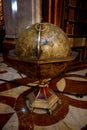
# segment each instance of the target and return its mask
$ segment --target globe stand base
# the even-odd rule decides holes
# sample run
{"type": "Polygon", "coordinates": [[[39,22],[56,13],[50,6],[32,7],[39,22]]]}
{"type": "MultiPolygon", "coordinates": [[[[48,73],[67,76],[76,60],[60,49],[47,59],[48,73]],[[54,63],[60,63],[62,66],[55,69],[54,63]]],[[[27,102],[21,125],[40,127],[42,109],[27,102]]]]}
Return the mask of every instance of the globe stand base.
{"type": "Polygon", "coordinates": [[[26,100],[27,106],[29,109],[30,110],[35,111],[33,110],[40,109],[40,111],[44,111],[45,110],[51,114],[52,110],[54,107],[55,106],[57,106],[54,104],[61,104],[61,101],[57,95],[50,89],[48,84],[39,84],[37,89],[33,92],[27,95],[26,100]]]}

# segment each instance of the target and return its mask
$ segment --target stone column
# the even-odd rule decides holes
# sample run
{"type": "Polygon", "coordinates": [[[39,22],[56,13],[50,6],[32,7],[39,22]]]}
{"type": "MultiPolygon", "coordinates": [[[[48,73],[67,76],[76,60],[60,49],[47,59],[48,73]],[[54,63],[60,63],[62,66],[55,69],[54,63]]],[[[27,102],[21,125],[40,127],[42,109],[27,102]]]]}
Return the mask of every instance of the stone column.
{"type": "Polygon", "coordinates": [[[6,38],[16,38],[14,37],[18,34],[16,33],[19,33],[25,28],[35,23],[40,22],[41,22],[42,16],[41,5],[42,1],[40,0],[3,0],[3,2],[4,16],[5,26],[6,38]]]}

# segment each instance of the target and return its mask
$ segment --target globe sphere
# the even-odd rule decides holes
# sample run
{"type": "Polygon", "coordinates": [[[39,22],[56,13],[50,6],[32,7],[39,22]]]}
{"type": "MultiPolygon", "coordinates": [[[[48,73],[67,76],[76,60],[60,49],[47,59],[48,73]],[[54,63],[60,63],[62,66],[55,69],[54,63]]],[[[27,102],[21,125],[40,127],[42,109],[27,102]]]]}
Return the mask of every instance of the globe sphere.
{"type": "Polygon", "coordinates": [[[30,59],[35,59],[39,58],[41,60],[53,59],[66,57],[70,55],[71,51],[70,45],[68,39],[68,38],[64,32],[61,28],[53,24],[49,23],[37,23],[33,25],[32,25],[28,28],[26,29],[22,32],[21,33],[18,37],[15,49],[16,55],[20,57],[26,57],[30,59]]]}

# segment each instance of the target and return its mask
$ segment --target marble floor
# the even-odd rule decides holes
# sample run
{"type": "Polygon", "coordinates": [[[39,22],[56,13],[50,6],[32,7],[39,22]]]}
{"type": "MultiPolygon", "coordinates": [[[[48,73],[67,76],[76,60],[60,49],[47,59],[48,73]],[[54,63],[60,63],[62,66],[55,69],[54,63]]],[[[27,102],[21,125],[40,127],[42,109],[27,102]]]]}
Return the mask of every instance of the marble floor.
{"type": "Polygon", "coordinates": [[[28,109],[27,103],[26,100],[26,96],[33,91],[35,90],[30,87],[26,85],[32,82],[32,80],[26,77],[26,75],[18,73],[17,70],[14,69],[3,62],[3,58],[1,54],[0,55],[0,130],[87,130],[87,69],[85,68],[81,70],[77,70],[72,72],[68,72],[60,79],[57,78],[51,81],[49,85],[55,92],[60,99],[61,100],[61,104],[55,104],[55,108],[53,109],[51,114],[47,113],[47,111],[41,112],[40,110],[36,111],[32,111],[28,109]],[[15,81],[13,82],[6,82],[8,81],[15,81]]]}

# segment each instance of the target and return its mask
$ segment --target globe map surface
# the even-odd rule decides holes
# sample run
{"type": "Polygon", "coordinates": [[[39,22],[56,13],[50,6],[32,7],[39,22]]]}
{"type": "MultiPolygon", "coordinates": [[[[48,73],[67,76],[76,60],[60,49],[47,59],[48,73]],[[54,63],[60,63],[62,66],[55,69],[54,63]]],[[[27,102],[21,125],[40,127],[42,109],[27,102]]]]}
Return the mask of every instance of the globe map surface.
{"type": "Polygon", "coordinates": [[[40,50],[39,50],[40,52],[39,59],[44,60],[44,59],[48,59],[61,58],[66,57],[71,54],[71,49],[69,43],[68,38],[62,29],[57,26],[53,24],[47,23],[39,23],[35,24],[26,29],[20,34],[19,34],[16,45],[15,50],[17,56],[22,57],[28,57],[29,59],[33,59],[37,58],[38,49],[37,45],[38,43],[38,39],[40,43],[40,50]],[[40,37],[37,36],[39,35],[40,37]]]}

